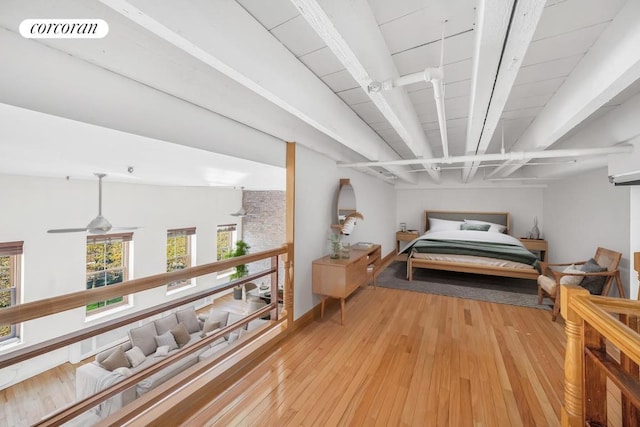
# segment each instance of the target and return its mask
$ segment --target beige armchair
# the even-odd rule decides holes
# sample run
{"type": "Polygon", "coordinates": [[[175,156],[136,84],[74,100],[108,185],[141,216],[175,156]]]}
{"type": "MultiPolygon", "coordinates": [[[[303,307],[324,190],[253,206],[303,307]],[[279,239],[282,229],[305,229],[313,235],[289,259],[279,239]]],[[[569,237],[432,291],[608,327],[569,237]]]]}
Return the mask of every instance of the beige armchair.
{"type": "Polygon", "coordinates": [[[552,313],[552,320],[555,321],[560,310],[560,285],[580,284],[589,289],[591,293],[607,296],[609,292],[614,279],[616,280],[617,287],[620,297],[625,298],[618,268],[622,254],[605,248],[598,247],[593,260],[602,271],[596,271],[592,272],[579,270],[577,267],[587,264],[591,265],[590,261],[580,261],[569,263],[550,264],[545,262],[541,263],[542,273],[538,278],[538,304],[542,304],[543,298],[546,296],[554,302],[552,313]],[[580,283],[586,280],[597,285],[597,278],[604,278],[602,281],[602,287],[596,286],[591,288],[585,283],[580,283]],[[550,268],[561,266],[570,267],[560,271],[550,268]]]}
{"type": "Polygon", "coordinates": [[[249,282],[244,285],[244,300],[247,301],[250,295],[249,293],[254,290],[258,287],[255,283],[249,282]]]}

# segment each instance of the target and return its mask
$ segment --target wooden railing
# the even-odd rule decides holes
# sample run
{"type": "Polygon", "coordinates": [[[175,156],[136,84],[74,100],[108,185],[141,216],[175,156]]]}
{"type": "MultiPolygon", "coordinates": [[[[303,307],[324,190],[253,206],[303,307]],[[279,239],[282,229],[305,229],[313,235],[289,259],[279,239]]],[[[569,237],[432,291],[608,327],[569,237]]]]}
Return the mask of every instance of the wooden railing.
{"type": "Polygon", "coordinates": [[[143,398],[135,400],[135,410],[124,410],[115,422],[104,421],[108,424],[119,425],[139,415],[155,405],[174,390],[182,388],[214,368],[224,359],[228,359],[245,348],[256,348],[255,342],[276,330],[276,336],[281,330],[291,329],[293,318],[293,270],[291,261],[293,248],[292,244],[286,244],[279,248],[185,269],[132,280],[95,289],[86,290],[0,309],[0,324],[15,324],[85,306],[91,303],[151,289],[176,281],[188,279],[223,271],[236,266],[266,259],[272,260],[270,268],[257,273],[140,311],[34,345],[0,356],[0,369],[72,344],[117,328],[213,295],[264,276],[271,276],[271,303],[238,321],[169,357],[88,398],[74,404],[42,420],[38,425],[60,425],[71,420],[96,405],[136,384],[167,366],[203,348],[219,338],[257,318],[270,314],[272,320],[247,339],[219,356],[200,363],[177,376],[164,387],[161,393],[149,393],[143,398]],[[282,307],[278,313],[278,257],[282,257],[284,268],[284,285],[282,307]]]}
{"type": "MultiPolygon", "coordinates": [[[[614,419],[620,419],[623,427],[640,425],[640,302],[625,299],[591,296],[586,289],[576,286],[563,286],[561,288],[561,311],[565,321],[566,339],[564,404],[562,408],[561,419],[563,427],[582,427],[586,425],[603,426],[612,424],[608,415],[608,394],[607,385],[611,384],[620,391],[620,415],[614,419]]],[[[635,270],[640,273],[640,254],[635,253],[635,270]]]]}

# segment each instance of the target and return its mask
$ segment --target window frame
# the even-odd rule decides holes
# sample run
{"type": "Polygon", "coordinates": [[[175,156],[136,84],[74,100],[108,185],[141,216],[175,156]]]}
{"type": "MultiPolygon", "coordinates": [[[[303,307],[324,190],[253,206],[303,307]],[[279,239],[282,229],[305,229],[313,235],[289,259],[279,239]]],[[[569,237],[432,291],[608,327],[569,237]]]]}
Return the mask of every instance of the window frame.
{"type": "MultiPolygon", "coordinates": [[[[22,282],[23,258],[23,251],[24,241],[16,241],[12,242],[0,242],[0,257],[9,257],[9,262],[7,268],[9,272],[9,288],[1,288],[4,292],[8,289],[11,296],[9,307],[20,304],[20,298],[22,282]]],[[[20,340],[20,324],[3,325],[9,327],[9,333],[4,335],[0,335],[0,346],[16,342],[20,340]]]]}
{"type": "MultiPolygon", "coordinates": [[[[179,258],[186,258],[186,266],[183,268],[188,268],[193,266],[195,247],[196,227],[186,227],[188,228],[171,229],[167,230],[167,236],[166,249],[168,252],[169,239],[183,236],[187,239],[185,243],[187,254],[183,257],[179,258]]],[[[195,278],[191,278],[185,280],[172,282],[167,284],[167,295],[189,287],[195,286],[195,278]]],[[[166,263],[167,265],[166,272],[170,272],[178,269],[169,269],[169,259],[167,255],[166,263]]],[[[175,255],[172,259],[178,259],[175,255]]]]}
{"type": "MultiPolygon", "coordinates": [[[[91,272],[88,271],[88,252],[89,244],[101,244],[105,245],[111,243],[122,242],[122,266],[118,268],[105,269],[100,271],[111,271],[122,270],[122,280],[111,284],[126,282],[130,279],[131,245],[133,241],[133,232],[128,233],[122,233],[98,235],[93,235],[87,236],[85,250],[85,289],[97,289],[95,288],[86,288],[86,283],[88,282],[89,276],[96,273],[95,271],[91,272]]],[[[122,307],[130,305],[129,295],[122,295],[122,301],[111,303],[107,301],[97,301],[91,304],[85,306],[85,314],[88,318],[97,315],[102,315],[113,310],[118,310],[122,307]],[[105,302],[104,306],[99,307],[89,310],[89,305],[100,304],[101,302],[105,302]]],[[[105,284],[105,286],[109,286],[110,284],[105,284]]]]}
{"type": "MultiPolygon", "coordinates": [[[[237,235],[238,231],[238,226],[237,222],[232,224],[225,224],[217,225],[216,231],[216,243],[217,261],[220,261],[226,259],[220,252],[220,248],[218,247],[219,235],[222,232],[231,232],[230,240],[230,244],[228,248],[225,253],[234,248],[236,243],[238,239],[237,235]],[[234,228],[231,230],[221,230],[221,228],[234,228]]],[[[234,266],[231,268],[218,272],[216,277],[219,279],[229,277],[235,270],[234,266]]]]}

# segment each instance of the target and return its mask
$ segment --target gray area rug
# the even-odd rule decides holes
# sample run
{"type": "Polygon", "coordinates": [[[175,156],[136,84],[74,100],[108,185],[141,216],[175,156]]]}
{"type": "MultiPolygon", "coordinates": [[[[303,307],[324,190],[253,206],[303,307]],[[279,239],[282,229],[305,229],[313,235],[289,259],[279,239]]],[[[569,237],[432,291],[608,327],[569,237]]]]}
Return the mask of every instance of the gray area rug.
{"type": "Polygon", "coordinates": [[[406,262],[394,261],[383,271],[377,277],[377,286],[389,288],[469,299],[528,307],[546,310],[550,310],[549,300],[544,300],[542,305],[537,305],[537,284],[535,280],[511,278],[425,269],[414,269],[413,281],[406,280],[406,262]]]}

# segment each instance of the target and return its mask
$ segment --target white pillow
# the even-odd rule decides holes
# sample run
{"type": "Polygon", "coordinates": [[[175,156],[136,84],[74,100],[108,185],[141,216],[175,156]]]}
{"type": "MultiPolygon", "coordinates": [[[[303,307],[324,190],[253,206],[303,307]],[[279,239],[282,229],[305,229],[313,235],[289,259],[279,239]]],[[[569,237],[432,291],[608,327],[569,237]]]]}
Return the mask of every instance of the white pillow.
{"type": "Polygon", "coordinates": [[[113,372],[117,373],[122,376],[127,377],[132,375],[132,371],[128,368],[124,367],[120,367],[113,370],[113,372]]]}
{"type": "Polygon", "coordinates": [[[490,225],[489,232],[494,232],[503,233],[506,231],[507,227],[504,225],[489,222],[476,220],[471,220],[465,219],[464,222],[470,224],[488,224],[490,225]]]}
{"type": "MultiPolygon", "coordinates": [[[[563,276],[560,280],[560,285],[579,285],[585,277],[583,276],[563,276]]],[[[576,269],[574,263],[563,270],[564,273],[577,273],[584,274],[584,271],[576,269]]]]}
{"type": "Polygon", "coordinates": [[[170,348],[170,346],[168,345],[162,345],[157,348],[155,353],[154,356],[155,357],[163,357],[168,355],[170,348]]]}
{"type": "Polygon", "coordinates": [[[171,331],[168,331],[163,334],[158,336],[154,337],[156,343],[158,347],[163,346],[168,346],[170,350],[179,348],[179,347],[171,331]]]}
{"type": "Polygon", "coordinates": [[[125,352],[125,354],[131,365],[134,368],[141,364],[146,358],[146,357],[140,348],[136,346],[133,347],[133,348],[125,352]]]}
{"type": "Polygon", "coordinates": [[[456,230],[460,230],[460,227],[463,221],[456,221],[446,220],[434,218],[429,218],[429,232],[444,231],[456,230]]]}

